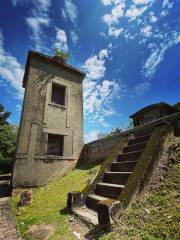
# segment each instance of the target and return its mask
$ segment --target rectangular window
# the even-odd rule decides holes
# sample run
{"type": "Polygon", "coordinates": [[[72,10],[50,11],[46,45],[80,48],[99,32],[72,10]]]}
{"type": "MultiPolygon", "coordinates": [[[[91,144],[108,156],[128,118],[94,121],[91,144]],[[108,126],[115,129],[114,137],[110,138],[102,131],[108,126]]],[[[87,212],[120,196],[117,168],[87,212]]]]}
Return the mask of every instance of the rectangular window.
{"type": "Polygon", "coordinates": [[[63,105],[65,105],[65,99],[66,87],[64,86],[53,83],[52,82],[52,87],[51,102],[52,102],[56,104],[63,105]]]}
{"type": "Polygon", "coordinates": [[[48,135],[48,140],[47,153],[48,155],[63,156],[64,141],[64,137],[63,135],[49,134],[48,135]]]}

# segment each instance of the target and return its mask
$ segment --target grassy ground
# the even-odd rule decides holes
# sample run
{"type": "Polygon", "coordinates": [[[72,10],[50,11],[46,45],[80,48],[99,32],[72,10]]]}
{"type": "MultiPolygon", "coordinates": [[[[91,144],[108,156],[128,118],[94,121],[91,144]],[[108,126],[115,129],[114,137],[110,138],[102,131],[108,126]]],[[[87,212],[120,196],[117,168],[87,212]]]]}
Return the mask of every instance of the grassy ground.
{"type": "Polygon", "coordinates": [[[82,190],[89,180],[91,178],[92,178],[97,171],[99,167],[94,165],[88,165],[81,169],[76,169],[71,171],[61,178],[57,178],[46,186],[37,188],[33,190],[33,201],[32,205],[24,207],[21,211],[17,206],[19,199],[18,197],[14,197],[10,200],[13,207],[13,211],[15,212],[18,225],[21,233],[24,239],[29,239],[26,233],[28,228],[32,225],[37,224],[52,224],[55,229],[55,233],[48,239],[52,240],[69,239],[74,239],[71,231],[68,225],[67,220],[68,215],[65,208],[66,206],[67,193],[71,191],[75,191],[82,190]]]}
{"type": "MultiPolygon", "coordinates": [[[[174,155],[175,162],[169,171],[167,177],[162,180],[160,186],[154,193],[150,193],[140,200],[135,202],[132,206],[124,215],[116,225],[112,226],[111,232],[106,233],[96,228],[87,229],[90,233],[87,239],[102,240],[180,240],[180,194],[178,190],[180,189],[180,147],[179,145],[178,154],[174,155]]],[[[44,223],[51,224],[55,227],[55,234],[48,239],[52,240],[69,239],[74,239],[72,232],[69,227],[67,221],[68,215],[65,210],[67,193],[70,191],[80,190],[85,186],[87,182],[95,173],[99,167],[97,166],[85,166],[84,169],[75,169],[62,178],[58,178],[46,186],[33,190],[33,203],[31,206],[25,207],[23,212],[19,215],[19,210],[17,206],[18,198],[12,198],[12,203],[14,211],[17,215],[17,219],[18,225],[22,234],[25,239],[28,239],[26,232],[29,226],[36,224],[44,223]]],[[[81,222],[77,229],[79,232],[81,227],[81,222]]]]}

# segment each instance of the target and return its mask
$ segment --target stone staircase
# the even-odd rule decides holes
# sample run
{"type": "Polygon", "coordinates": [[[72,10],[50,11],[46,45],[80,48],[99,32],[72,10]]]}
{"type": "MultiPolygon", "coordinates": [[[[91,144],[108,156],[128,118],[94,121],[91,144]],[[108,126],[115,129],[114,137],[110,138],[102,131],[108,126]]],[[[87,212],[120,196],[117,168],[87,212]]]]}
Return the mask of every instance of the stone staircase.
{"type": "Polygon", "coordinates": [[[82,218],[89,222],[94,224],[98,224],[97,211],[97,206],[100,201],[116,199],[119,197],[121,192],[124,188],[129,178],[133,171],[133,170],[137,163],[151,136],[151,133],[145,135],[139,136],[133,138],[128,141],[128,145],[123,148],[122,152],[117,155],[116,159],[113,160],[109,169],[104,172],[103,176],[101,181],[97,182],[93,192],[88,194],[85,199],[85,205],[74,209],[73,212],[78,215],[82,218]]]}

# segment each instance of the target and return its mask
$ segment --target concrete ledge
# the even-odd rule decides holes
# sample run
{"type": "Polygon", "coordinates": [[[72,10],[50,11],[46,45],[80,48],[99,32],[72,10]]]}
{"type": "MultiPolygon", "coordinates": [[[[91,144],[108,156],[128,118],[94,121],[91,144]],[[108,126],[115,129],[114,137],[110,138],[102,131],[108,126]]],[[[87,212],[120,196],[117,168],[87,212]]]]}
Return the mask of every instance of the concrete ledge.
{"type": "Polygon", "coordinates": [[[107,199],[109,200],[100,201],[97,206],[98,220],[99,224],[105,226],[110,225],[116,218],[116,210],[120,211],[119,210],[119,209],[121,206],[120,202],[116,200],[112,199],[107,199]]]}
{"type": "Polygon", "coordinates": [[[81,192],[69,192],[67,198],[67,206],[72,212],[74,208],[82,206],[84,202],[83,195],[81,192]]]}
{"type": "Polygon", "coordinates": [[[122,207],[125,209],[129,204],[135,196],[137,194],[145,188],[145,187],[149,182],[154,169],[155,168],[157,163],[160,159],[170,140],[173,135],[173,128],[171,124],[170,123],[162,124],[164,125],[159,125],[154,131],[151,138],[145,148],[133,171],[133,172],[129,178],[127,183],[125,187],[121,193],[119,197],[119,201],[122,203],[122,207]]]}

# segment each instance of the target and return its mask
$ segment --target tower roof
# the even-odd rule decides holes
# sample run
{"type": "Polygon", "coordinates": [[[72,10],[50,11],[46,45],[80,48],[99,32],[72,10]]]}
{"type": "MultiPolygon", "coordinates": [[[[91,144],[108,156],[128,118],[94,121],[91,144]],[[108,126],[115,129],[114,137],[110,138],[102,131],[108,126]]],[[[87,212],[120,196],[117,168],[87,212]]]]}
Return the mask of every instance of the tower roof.
{"type": "Polygon", "coordinates": [[[55,58],[42,53],[30,50],[28,53],[28,55],[26,63],[24,76],[23,81],[23,85],[22,85],[25,89],[26,83],[26,81],[27,77],[26,77],[28,72],[31,59],[34,58],[39,59],[46,62],[50,64],[55,64],[56,66],[60,66],[73,72],[80,75],[83,78],[87,75],[75,67],[69,64],[61,62],[56,59],[55,58]]]}
{"type": "Polygon", "coordinates": [[[179,111],[177,110],[172,106],[164,102],[159,102],[161,103],[156,103],[145,107],[136,112],[130,116],[128,117],[132,118],[136,117],[136,116],[144,113],[155,108],[161,107],[165,107],[171,110],[171,111],[175,113],[179,111]]]}

